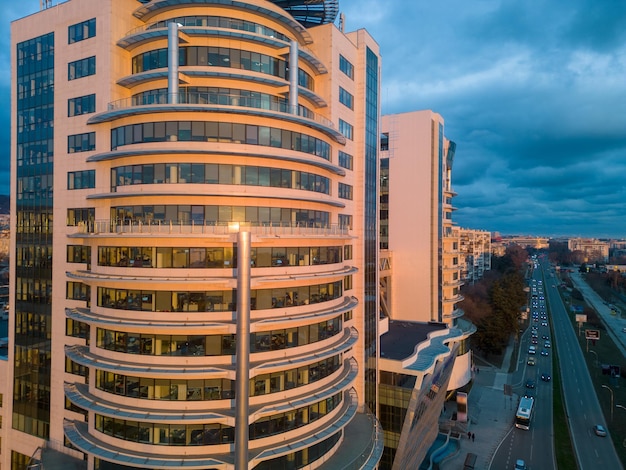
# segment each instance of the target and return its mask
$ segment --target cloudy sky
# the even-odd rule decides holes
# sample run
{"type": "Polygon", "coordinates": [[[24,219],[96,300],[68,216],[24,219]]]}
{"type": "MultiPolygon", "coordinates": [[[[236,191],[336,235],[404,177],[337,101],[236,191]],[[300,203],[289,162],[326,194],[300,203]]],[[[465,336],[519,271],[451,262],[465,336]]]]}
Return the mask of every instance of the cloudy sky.
{"type": "MultiPolygon", "coordinates": [[[[500,232],[504,234],[569,235],[608,237],[626,237],[626,2],[615,0],[443,0],[436,2],[413,0],[339,0],[346,19],[346,31],[365,27],[380,44],[383,57],[382,106],[384,114],[431,108],[445,118],[447,136],[458,144],[452,178],[456,193],[454,219],[460,226],[500,232]]],[[[9,21],[39,10],[39,0],[1,1],[0,10],[0,141],[0,194],[8,194],[9,155],[9,21]]]]}

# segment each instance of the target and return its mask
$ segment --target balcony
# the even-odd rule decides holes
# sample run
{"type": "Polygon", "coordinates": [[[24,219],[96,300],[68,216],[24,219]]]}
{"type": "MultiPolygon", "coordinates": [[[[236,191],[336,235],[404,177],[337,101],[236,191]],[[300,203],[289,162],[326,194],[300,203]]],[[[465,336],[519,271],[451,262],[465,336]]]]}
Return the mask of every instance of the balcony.
{"type": "MultiPolygon", "coordinates": [[[[98,220],[78,223],[75,232],[69,237],[79,237],[87,235],[108,235],[113,234],[120,235],[124,234],[133,235],[143,234],[148,235],[181,235],[190,236],[197,235],[202,236],[211,235],[219,237],[228,237],[239,231],[239,226],[233,228],[233,223],[197,222],[190,220],[180,221],[146,220],[129,219],[112,219],[98,220]]],[[[241,223],[241,227],[258,237],[271,237],[290,236],[319,238],[324,237],[337,237],[342,238],[350,236],[350,230],[346,227],[334,224],[324,227],[313,227],[304,222],[300,223],[241,223]]]]}
{"type": "Polygon", "coordinates": [[[287,99],[274,97],[270,98],[254,96],[244,96],[226,93],[206,92],[183,92],[172,94],[164,91],[139,98],[132,97],[114,101],[109,103],[107,111],[95,114],[88,120],[88,124],[94,124],[113,121],[120,118],[134,115],[183,111],[217,112],[250,114],[259,117],[271,117],[295,122],[315,129],[325,133],[341,144],[346,144],[346,138],[335,128],[333,122],[320,115],[313,112],[302,106],[290,106],[287,99]]]}
{"type": "Polygon", "coordinates": [[[449,314],[444,314],[444,319],[457,319],[463,316],[464,316],[464,312],[462,309],[456,308],[449,314]]]}

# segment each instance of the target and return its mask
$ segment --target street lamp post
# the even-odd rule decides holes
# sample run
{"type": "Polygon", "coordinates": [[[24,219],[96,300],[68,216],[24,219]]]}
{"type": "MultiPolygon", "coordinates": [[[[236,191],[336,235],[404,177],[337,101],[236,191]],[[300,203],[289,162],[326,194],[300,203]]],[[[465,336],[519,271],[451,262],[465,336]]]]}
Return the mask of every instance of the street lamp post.
{"type": "MultiPolygon", "coordinates": [[[[606,385],[602,384],[602,388],[605,388],[609,390],[611,399],[610,409],[611,411],[611,423],[613,420],[613,392],[611,388],[606,385]]],[[[619,406],[621,406],[620,404],[619,406]]]]}
{"type": "Polygon", "coordinates": [[[620,404],[616,404],[615,406],[616,408],[620,408],[626,410],[626,407],[625,406],[620,404]]]}
{"type": "Polygon", "coordinates": [[[598,367],[598,360],[599,362],[598,356],[596,352],[592,350],[589,351],[589,352],[594,354],[595,356],[595,367],[598,367]]]}

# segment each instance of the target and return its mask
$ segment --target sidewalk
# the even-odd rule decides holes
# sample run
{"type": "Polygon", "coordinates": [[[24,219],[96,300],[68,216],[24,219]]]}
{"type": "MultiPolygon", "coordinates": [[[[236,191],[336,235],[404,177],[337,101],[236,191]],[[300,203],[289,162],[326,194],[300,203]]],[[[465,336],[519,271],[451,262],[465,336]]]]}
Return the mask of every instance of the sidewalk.
{"type": "MultiPolygon", "coordinates": [[[[439,470],[462,470],[466,455],[471,452],[477,455],[475,470],[487,470],[499,444],[512,427],[519,397],[515,394],[506,397],[503,390],[508,378],[508,371],[515,342],[511,339],[504,356],[501,369],[493,366],[480,366],[474,373],[474,382],[468,397],[468,411],[469,421],[466,425],[467,432],[461,436],[459,451],[439,464],[439,470]],[[476,439],[468,439],[467,431],[474,435],[476,439]]],[[[445,416],[442,416],[442,421],[449,422],[451,415],[456,409],[456,403],[447,402],[445,416]]]]}

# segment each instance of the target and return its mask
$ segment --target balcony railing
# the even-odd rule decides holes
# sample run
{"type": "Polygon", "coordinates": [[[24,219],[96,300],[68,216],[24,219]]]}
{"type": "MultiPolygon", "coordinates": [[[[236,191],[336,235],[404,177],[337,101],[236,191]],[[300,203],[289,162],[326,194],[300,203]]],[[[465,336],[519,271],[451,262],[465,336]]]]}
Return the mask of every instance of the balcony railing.
{"type": "MultiPolygon", "coordinates": [[[[145,221],[127,218],[81,222],[77,224],[77,233],[86,234],[142,234],[211,235],[227,235],[238,232],[239,228],[234,227],[233,223],[197,222],[192,220],[170,221],[155,220],[145,221]]],[[[304,222],[300,223],[255,223],[241,222],[241,230],[250,231],[253,235],[264,236],[296,235],[301,236],[348,236],[350,231],[347,227],[334,224],[323,227],[312,226],[304,222]]]]}
{"type": "Polygon", "coordinates": [[[243,96],[236,94],[213,92],[190,92],[170,93],[164,91],[158,93],[142,95],[113,101],[108,104],[108,111],[113,111],[143,106],[172,105],[205,105],[243,107],[278,112],[308,119],[331,129],[335,129],[333,122],[319,115],[300,105],[290,106],[288,100],[272,96],[271,99],[255,96],[243,96]]]}

